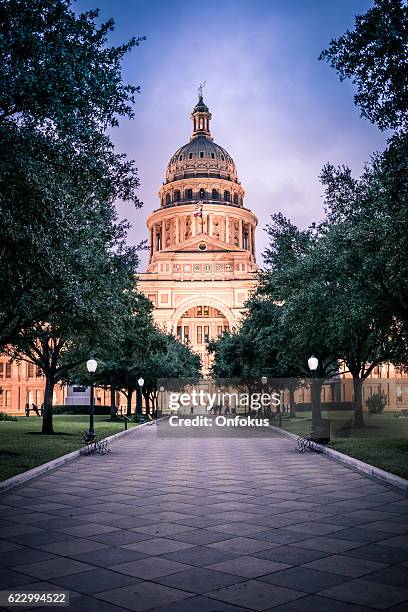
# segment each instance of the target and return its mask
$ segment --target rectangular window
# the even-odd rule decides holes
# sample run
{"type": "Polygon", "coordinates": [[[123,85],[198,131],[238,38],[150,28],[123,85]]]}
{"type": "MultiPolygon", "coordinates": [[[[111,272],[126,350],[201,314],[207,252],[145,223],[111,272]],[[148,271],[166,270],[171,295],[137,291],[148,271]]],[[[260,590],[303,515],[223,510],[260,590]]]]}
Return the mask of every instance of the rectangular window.
{"type": "Polygon", "coordinates": [[[204,326],[204,342],[208,342],[209,338],[209,326],[204,326]]]}
{"type": "Polygon", "coordinates": [[[5,395],[3,391],[0,391],[0,407],[3,407],[4,403],[4,395],[5,395]]]}
{"type": "Polygon", "coordinates": [[[229,329],[229,325],[225,325],[224,328],[225,331],[229,331],[230,327],[229,329]]]}
{"type": "Polygon", "coordinates": [[[203,312],[202,306],[198,306],[197,309],[197,316],[202,316],[203,312]]]}
{"type": "Polygon", "coordinates": [[[204,316],[209,316],[209,308],[208,306],[204,306],[204,316]]]}
{"type": "Polygon", "coordinates": [[[184,340],[187,341],[189,340],[189,328],[188,326],[184,326],[184,340]]]}
{"type": "Polygon", "coordinates": [[[27,377],[29,378],[33,378],[34,376],[34,364],[32,363],[27,363],[27,377]]]}
{"type": "Polygon", "coordinates": [[[0,363],[0,378],[4,378],[4,363],[0,363]]]}
{"type": "Polygon", "coordinates": [[[200,151],[200,158],[204,158],[204,152],[202,151],[200,151]]]}
{"type": "Polygon", "coordinates": [[[203,338],[202,330],[202,326],[197,326],[197,342],[198,344],[202,344],[203,338]]]}
{"type": "Polygon", "coordinates": [[[36,377],[42,377],[42,372],[40,368],[38,366],[36,369],[36,377]]]}
{"type": "Polygon", "coordinates": [[[6,370],[5,377],[7,378],[11,378],[11,362],[6,362],[6,370]]]}
{"type": "Polygon", "coordinates": [[[177,328],[177,336],[180,341],[182,338],[182,328],[183,327],[179,326],[177,328]]]}
{"type": "Polygon", "coordinates": [[[217,335],[221,335],[223,330],[223,327],[221,326],[217,326],[217,335]]]}
{"type": "Polygon", "coordinates": [[[191,160],[193,158],[193,154],[191,153],[189,153],[189,159],[191,160]]]}
{"type": "Polygon", "coordinates": [[[6,390],[5,393],[5,406],[9,407],[10,405],[11,407],[11,392],[10,390],[6,390]]]}
{"type": "Polygon", "coordinates": [[[211,154],[211,158],[214,159],[215,159],[215,154],[213,151],[211,154]]]}

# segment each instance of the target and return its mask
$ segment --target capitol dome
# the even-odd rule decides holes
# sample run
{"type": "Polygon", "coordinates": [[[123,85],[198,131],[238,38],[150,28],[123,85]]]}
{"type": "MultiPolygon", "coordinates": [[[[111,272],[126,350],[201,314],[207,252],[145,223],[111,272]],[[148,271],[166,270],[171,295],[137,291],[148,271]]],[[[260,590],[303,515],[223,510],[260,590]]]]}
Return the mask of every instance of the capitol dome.
{"type": "MultiPolygon", "coordinates": [[[[193,123],[193,132],[189,142],[180,147],[172,156],[167,167],[164,186],[191,179],[202,179],[219,180],[234,183],[236,187],[240,186],[234,161],[229,153],[222,147],[214,142],[210,130],[210,125],[211,114],[200,93],[198,102],[193,109],[191,116],[193,123]]],[[[243,191],[239,189],[239,202],[242,206],[243,191]]]]}

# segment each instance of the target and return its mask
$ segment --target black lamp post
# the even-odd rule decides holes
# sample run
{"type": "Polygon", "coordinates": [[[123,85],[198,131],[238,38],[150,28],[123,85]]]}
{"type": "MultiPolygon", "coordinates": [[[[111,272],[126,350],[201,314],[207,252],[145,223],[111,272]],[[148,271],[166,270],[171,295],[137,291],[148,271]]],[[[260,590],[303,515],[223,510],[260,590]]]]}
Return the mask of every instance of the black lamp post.
{"type": "Polygon", "coordinates": [[[142,390],[144,383],[144,379],[140,377],[137,382],[138,382],[138,386],[136,390],[136,395],[137,393],[136,400],[136,413],[139,415],[143,414],[142,413],[142,390]]]}
{"type": "Polygon", "coordinates": [[[88,439],[95,439],[94,424],[94,376],[97,366],[97,361],[92,358],[87,361],[87,369],[90,375],[90,405],[89,422],[88,439]]]}
{"type": "Polygon", "coordinates": [[[320,417],[317,413],[317,402],[318,400],[317,395],[317,391],[316,376],[319,363],[318,359],[314,356],[311,356],[308,360],[308,366],[310,371],[312,375],[311,386],[311,392],[312,414],[312,425],[313,431],[319,424],[320,417]]]}

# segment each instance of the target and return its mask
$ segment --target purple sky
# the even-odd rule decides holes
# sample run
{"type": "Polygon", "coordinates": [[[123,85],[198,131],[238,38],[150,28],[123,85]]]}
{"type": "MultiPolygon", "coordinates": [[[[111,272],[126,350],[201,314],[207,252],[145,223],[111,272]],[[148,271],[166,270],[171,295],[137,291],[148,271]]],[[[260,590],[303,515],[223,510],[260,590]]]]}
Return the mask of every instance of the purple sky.
{"type": "MultiPolygon", "coordinates": [[[[385,137],[378,129],[359,117],[359,110],[354,106],[352,85],[348,82],[340,83],[334,71],[325,63],[316,61],[320,51],[327,47],[331,39],[353,27],[355,13],[365,13],[371,2],[363,0],[329,2],[322,0],[212,0],[198,3],[182,0],[81,0],[76,3],[77,11],[100,7],[102,20],[113,16],[117,25],[111,41],[117,45],[133,35],[146,35],[147,40],[125,59],[124,76],[127,81],[141,86],[141,93],[137,98],[134,120],[122,122],[112,135],[118,151],[125,152],[136,161],[141,182],[140,198],[145,204],[140,211],[118,202],[119,213],[133,223],[128,242],[135,243],[148,236],[145,224],[148,214],[159,206],[157,192],[163,179],[168,161],[177,148],[188,141],[191,134],[190,112],[196,101],[198,84],[205,79],[204,99],[213,114],[211,125],[214,140],[229,151],[237,166],[239,177],[246,191],[245,205],[258,215],[257,250],[259,264],[266,241],[264,229],[271,213],[281,211],[299,226],[306,226],[322,216],[322,192],[318,176],[324,163],[347,164],[358,174],[372,152],[384,148],[385,137]]],[[[143,254],[140,269],[144,270],[147,256],[143,254]]]]}

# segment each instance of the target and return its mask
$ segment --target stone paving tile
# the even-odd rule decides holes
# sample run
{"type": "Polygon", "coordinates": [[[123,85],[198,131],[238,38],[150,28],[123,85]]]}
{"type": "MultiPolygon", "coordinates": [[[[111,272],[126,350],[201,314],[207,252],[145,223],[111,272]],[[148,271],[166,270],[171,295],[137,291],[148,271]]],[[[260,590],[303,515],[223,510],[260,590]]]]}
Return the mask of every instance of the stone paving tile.
{"type": "Polygon", "coordinates": [[[272,561],[251,556],[243,556],[237,558],[209,565],[206,567],[209,569],[221,572],[229,573],[247,578],[256,578],[273,572],[277,572],[291,567],[290,565],[283,563],[272,561]]]}
{"type": "Polygon", "coordinates": [[[193,593],[200,594],[235,584],[244,581],[244,577],[240,576],[213,570],[206,568],[193,568],[193,569],[180,572],[167,576],[159,577],[154,580],[155,582],[174,588],[193,593]]]}
{"type": "Polygon", "coordinates": [[[240,554],[249,554],[275,547],[277,544],[243,537],[236,537],[209,544],[208,547],[240,554]]]}
{"type": "Polygon", "coordinates": [[[408,532],[408,520],[401,523],[397,521],[398,517],[396,517],[388,521],[374,521],[360,526],[363,528],[369,530],[383,531],[392,534],[397,535],[404,534],[408,532]]]}
{"type": "Polygon", "coordinates": [[[149,612],[248,612],[248,608],[243,608],[239,606],[229,604],[202,596],[194,596],[163,607],[152,608],[149,612]]]}
{"type": "Polygon", "coordinates": [[[23,548],[23,545],[19,544],[9,541],[4,540],[0,540],[0,553],[4,553],[17,550],[23,548]]]}
{"type": "Polygon", "coordinates": [[[264,612],[373,612],[373,608],[364,606],[355,605],[336,600],[314,595],[310,595],[308,596],[270,609],[264,612]]]}
{"type": "Polygon", "coordinates": [[[348,582],[326,590],[321,591],[320,595],[346,602],[371,607],[380,610],[385,610],[391,606],[408,601],[408,589],[403,589],[399,587],[388,585],[385,589],[383,584],[373,583],[375,582],[360,579],[348,582]]]}
{"type": "Polygon", "coordinates": [[[98,568],[91,571],[80,573],[53,579],[53,583],[69,591],[73,590],[83,594],[92,594],[116,588],[129,586],[140,581],[139,579],[105,569],[98,568]]]}
{"type": "Polygon", "coordinates": [[[153,555],[155,556],[186,549],[193,547],[195,544],[188,543],[166,538],[150,538],[152,539],[145,540],[141,542],[137,542],[123,545],[122,548],[138,552],[147,555],[153,555]]]}
{"type": "Polygon", "coordinates": [[[355,549],[361,547],[362,543],[360,542],[338,539],[327,536],[320,536],[296,542],[297,546],[314,550],[318,550],[326,552],[338,553],[355,549]]]}
{"type": "Polygon", "coordinates": [[[38,547],[40,550],[63,556],[70,557],[76,554],[79,554],[101,550],[108,548],[108,545],[81,538],[73,538],[62,541],[56,542],[38,547]]]}
{"type": "Polygon", "coordinates": [[[176,534],[172,534],[170,537],[174,540],[179,542],[183,542],[195,545],[207,545],[216,542],[231,539],[231,535],[227,534],[218,533],[204,529],[196,529],[191,531],[183,533],[176,534]]]}
{"type": "Polygon", "coordinates": [[[302,548],[289,544],[289,545],[257,552],[255,557],[284,563],[291,565],[298,565],[329,556],[327,552],[302,548]]]}
{"type": "Polygon", "coordinates": [[[124,544],[128,544],[142,541],[150,539],[152,537],[151,535],[135,532],[132,530],[123,530],[99,534],[89,535],[86,539],[105,544],[117,546],[123,546],[124,544]]]}
{"type": "Polygon", "coordinates": [[[398,548],[390,546],[383,546],[379,544],[371,544],[352,550],[346,551],[344,556],[362,559],[375,560],[385,563],[390,564],[400,563],[404,561],[408,561],[408,549],[398,548]]]}
{"type": "Polygon", "coordinates": [[[356,578],[372,572],[381,570],[387,567],[386,564],[370,560],[357,558],[355,559],[340,555],[334,555],[322,559],[309,562],[304,564],[303,567],[314,569],[321,571],[338,574],[352,578],[356,578]]]}
{"type": "Polygon", "coordinates": [[[11,570],[6,568],[2,568],[0,574],[0,589],[11,589],[18,586],[25,584],[34,583],[38,580],[34,577],[30,577],[25,574],[20,573],[18,570],[11,570]]]}
{"type": "Polygon", "coordinates": [[[111,566],[111,570],[115,571],[146,580],[152,579],[191,569],[193,569],[190,565],[185,564],[159,557],[149,557],[139,560],[133,561],[111,566]]]}
{"type": "Polygon", "coordinates": [[[359,527],[350,527],[348,528],[342,528],[342,530],[330,534],[330,538],[340,539],[345,540],[364,543],[381,542],[382,546],[384,544],[383,540],[389,540],[391,534],[385,532],[370,530],[359,527]]]}
{"type": "Polygon", "coordinates": [[[259,579],[272,584],[310,593],[315,593],[320,591],[345,582],[344,577],[334,574],[311,569],[307,567],[295,567],[263,576],[259,579]]]}
{"type": "Polygon", "coordinates": [[[49,580],[58,577],[83,572],[94,569],[93,567],[84,563],[74,560],[59,557],[49,560],[20,565],[14,568],[15,571],[35,578],[49,580]]]}
{"type": "Polygon", "coordinates": [[[183,525],[179,525],[172,523],[156,523],[148,525],[142,526],[132,529],[135,534],[143,534],[145,539],[151,538],[155,536],[167,537],[176,534],[186,533],[190,531],[195,531],[195,527],[190,527],[183,525]]]}
{"type": "Polygon", "coordinates": [[[197,547],[199,546],[164,555],[163,558],[195,566],[203,567],[214,563],[221,562],[239,557],[239,553],[233,553],[225,551],[212,549],[208,547],[197,547]]]}
{"type": "Polygon", "coordinates": [[[399,535],[382,541],[378,543],[382,546],[390,546],[403,549],[408,549],[408,535],[399,535]]]}
{"type": "Polygon", "coordinates": [[[403,587],[408,587],[408,568],[403,564],[391,566],[379,571],[374,572],[365,576],[364,579],[380,583],[403,587]]]}
{"type": "Polygon", "coordinates": [[[149,582],[139,582],[137,584],[123,588],[108,590],[97,594],[96,597],[113,604],[137,612],[168,604],[191,597],[192,593],[149,582]]]}
{"type": "Polygon", "coordinates": [[[304,593],[285,588],[267,584],[266,582],[255,580],[251,580],[240,583],[231,586],[207,593],[208,597],[220,600],[231,604],[240,605],[261,612],[270,608],[302,597],[304,593]]]}
{"type": "Polygon", "coordinates": [[[55,555],[28,547],[20,547],[19,549],[2,553],[0,553],[0,567],[8,567],[12,568],[15,566],[25,563],[44,561],[57,558],[55,555]]]}
{"type": "Polygon", "coordinates": [[[209,530],[217,532],[231,535],[244,536],[250,536],[255,537],[254,534],[256,534],[268,531],[269,529],[268,527],[250,524],[246,523],[236,522],[236,523],[216,525],[208,527],[209,530]]]}

